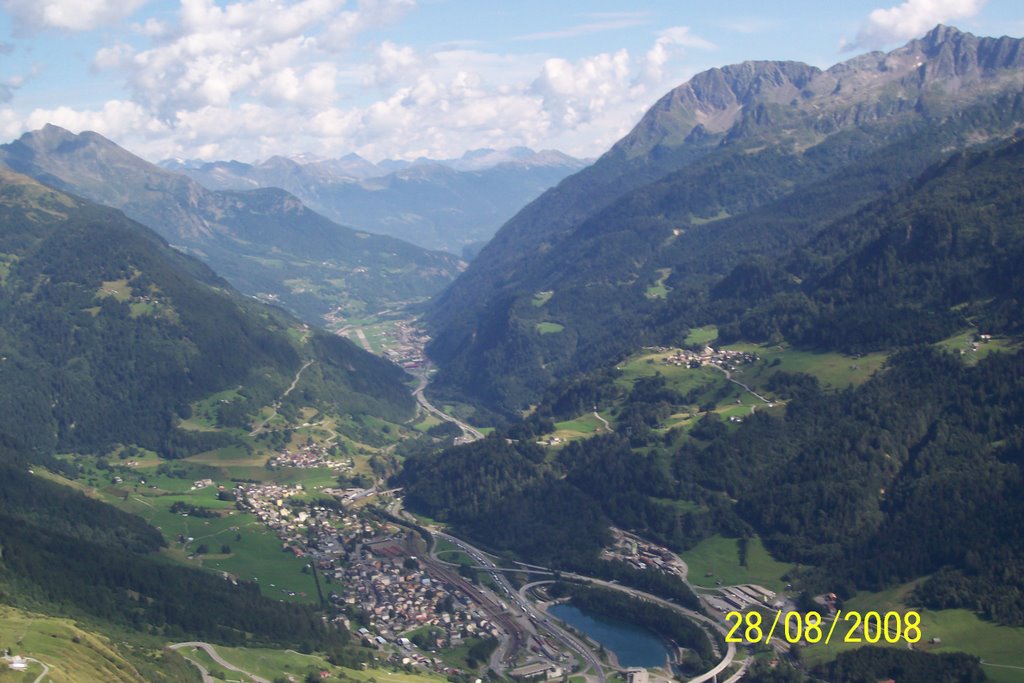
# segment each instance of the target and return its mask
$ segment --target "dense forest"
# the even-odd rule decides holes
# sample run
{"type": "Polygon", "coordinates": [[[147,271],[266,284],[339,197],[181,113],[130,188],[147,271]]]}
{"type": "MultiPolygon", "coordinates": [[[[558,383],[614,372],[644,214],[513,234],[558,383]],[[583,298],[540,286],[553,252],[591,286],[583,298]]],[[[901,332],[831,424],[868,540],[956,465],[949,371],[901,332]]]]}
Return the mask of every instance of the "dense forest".
{"type": "Polygon", "coordinates": [[[170,248],[161,238],[117,212],[68,197],[6,171],[0,179],[0,322],[0,380],[6,390],[0,398],[0,430],[30,451],[41,455],[57,449],[96,450],[118,443],[137,444],[173,458],[225,445],[225,434],[178,431],[176,423],[190,415],[190,403],[220,390],[238,389],[236,397],[218,409],[223,426],[246,426],[248,416],[280,395],[306,360],[313,362],[289,401],[400,420],[410,415],[414,403],[402,383],[403,371],[359,349],[344,339],[312,331],[306,344],[299,346],[289,336],[299,323],[282,312],[240,296],[202,264],[170,248]]]}
{"type": "MultiPolygon", "coordinates": [[[[1024,625],[1024,603],[1017,588],[1024,578],[1018,549],[1024,545],[1024,457],[1024,353],[993,355],[971,368],[946,352],[920,345],[895,356],[880,375],[858,388],[830,394],[810,378],[783,377],[791,397],[783,418],[759,412],[736,428],[727,428],[714,413],[704,417],[688,436],[649,432],[638,446],[636,435],[612,434],[565,446],[553,459],[529,441],[509,442],[503,434],[434,455],[411,457],[398,481],[406,487],[408,506],[449,522],[489,546],[559,567],[591,564],[607,538],[606,524],[614,523],[681,550],[717,532],[738,537],[756,531],[777,558],[813,566],[801,578],[806,586],[850,596],[860,589],[879,589],[934,572],[915,594],[915,600],[931,608],[966,607],[1004,624],[1024,625]],[[693,503],[680,509],[673,501],[693,503]]],[[[623,412],[646,412],[658,396],[657,382],[640,383],[623,412]]]]}
{"type": "Polygon", "coordinates": [[[1019,268],[1024,252],[1024,204],[1016,181],[1024,162],[1024,141],[1013,141],[990,149],[958,153],[930,169],[915,182],[822,231],[816,238],[784,262],[755,261],[738,268],[714,288],[709,313],[721,327],[721,340],[742,339],[758,341],[783,338],[801,346],[857,353],[943,339],[962,327],[966,318],[991,333],[1019,333],[1024,325],[1020,313],[1024,296],[1024,277],[1019,268]]]}

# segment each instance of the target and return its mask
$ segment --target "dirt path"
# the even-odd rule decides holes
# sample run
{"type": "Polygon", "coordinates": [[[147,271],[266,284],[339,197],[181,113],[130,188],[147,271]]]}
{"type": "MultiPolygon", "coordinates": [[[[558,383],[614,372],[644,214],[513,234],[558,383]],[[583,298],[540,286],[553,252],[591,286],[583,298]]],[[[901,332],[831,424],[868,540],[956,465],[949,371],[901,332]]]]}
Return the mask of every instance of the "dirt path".
{"type": "MultiPolygon", "coordinates": [[[[256,683],[271,683],[266,679],[239,668],[231,664],[222,658],[211,644],[199,641],[191,641],[174,644],[169,646],[172,649],[177,650],[188,648],[202,649],[219,665],[231,671],[237,672],[249,677],[256,683]]],[[[204,677],[209,675],[207,671],[199,663],[189,659],[200,671],[204,673],[204,677]]],[[[187,655],[184,655],[188,659],[187,655]]]]}
{"type": "Polygon", "coordinates": [[[314,360],[309,360],[300,367],[288,388],[282,394],[272,407],[272,413],[250,432],[249,436],[256,436],[264,429],[271,419],[277,415],[277,408],[282,400],[288,396],[296,387],[304,370],[314,363],[314,360]]]}
{"type": "Polygon", "coordinates": [[[602,422],[607,431],[612,432],[616,431],[611,427],[608,421],[595,410],[592,414],[601,422],[602,422]]]}

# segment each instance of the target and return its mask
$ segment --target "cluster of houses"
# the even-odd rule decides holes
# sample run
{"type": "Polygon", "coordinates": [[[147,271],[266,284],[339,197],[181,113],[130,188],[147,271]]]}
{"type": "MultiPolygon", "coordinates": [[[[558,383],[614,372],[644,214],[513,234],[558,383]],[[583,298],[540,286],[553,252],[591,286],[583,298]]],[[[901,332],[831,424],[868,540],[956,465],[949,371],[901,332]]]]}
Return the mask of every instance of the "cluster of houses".
{"type": "MultiPolygon", "coordinates": [[[[309,559],[325,579],[332,604],[340,612],[355,609],[363,615],[365,624],[358,632],[365,644],[378,648],[395,646],[400,663],[421,665],[446,674],[448,669],[440,659],[413,646],[406,634],[424,627],[433,627],[434,637],[429,649],[451,647],[470,637],[500,637],[501,630],[458,588],[432,579],[408,554],[395,526],[362,517],[356,512],[341,507],[300,502],[306,492],[301,485],[242,483],[235,490],[237,502],[279,535],[283,550],[309,559]]],[[[348,492],[325,489],[324,493],[337,497],[348,492]]]]}
{"type": "Polygon", "coordinates": [[[426,362],[424,349],[430,338],[422,331],[405,321],[401,321],[396,324],[396,333],[392,344],[384,351],[384,355],[390,360],[406,369],[416,369],[422,367],[426,362]]]}
{"type": "Polygon", "coordinates": [[[677,576],[684,580],[686,573],[686,566],[676,555],[666,548],[659,546],[622,530],[612,527],[613,538],[612,544],[601,551],[601,558],[607,560],[616,560],[625,562],[639,570],[652,570],[677,576]]]}
{"type": "Polygon", "coordinates": [[[694,351],[686,349],[679,349],[662,360],[662,364],[679,367],[699,368],[707,364],[718,366],[725,370],[730,371],[737,369],[742,365],[751,364],[760,359],[756,354],[745,351],[717,349],[706,345],[701,351],[694,351]]]}
{"type": "Polygon", "coordinates": [[[366,616],[367,626],[360,632],[366,645],[377,646],[393,643],[403,647],[412,661],[430,667],[443,666],[440,660],[412,648],[407,634],[427,626],[431,634],[426,650],[433,651],[459,645],[465,638],[482,637],[501,637],[502,631],[457,587],[433,579],[415,563],[411,563],[400,542],[392,538],[384,538],[361,545],[345,565],[335,571],[334,577],[341,585],[340,591],[331,595],[336,605],[357,608],[366,616]]]}
{"type": "Polygon", "coordinates": [[[313,468],[324,467],[345,471],[353,469],[355,463],[350,460],[344,462],[331,458],[327,446],[317,443],[309,443],[294,451],[285,449],[269,458],[267,465],[269,467],[313,468]]]}
{"type": "Polygon", "coordinates": [[[235,488],[236,501],[240,507],[250,511],[262,522],[277,534],[281,540],[283,549],[301,557],[309,555],[317,559],[335,556],[343,552],[342,545],[363,536],[369,537],[381,532],[384,526],[380,523],[370,520],[361,520],[354,514],[316,503],[308,504],[296,502],[307,493],[301,484],[291,485],[266,483],[258,484],[242,483],[235,488]]]}

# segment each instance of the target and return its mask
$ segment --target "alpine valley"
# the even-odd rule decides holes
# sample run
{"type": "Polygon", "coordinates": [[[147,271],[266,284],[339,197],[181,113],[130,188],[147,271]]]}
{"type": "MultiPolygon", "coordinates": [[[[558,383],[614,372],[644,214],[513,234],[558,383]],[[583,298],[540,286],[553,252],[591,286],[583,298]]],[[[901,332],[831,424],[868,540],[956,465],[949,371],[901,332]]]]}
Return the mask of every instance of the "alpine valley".
{"type": "Polygon", "coordinates": [[[422,299],[444,287],[465,265],[451,254],[429,251],[402,241],[340,226],[311,210],[290,193],[272,187],[247,191],[209,191],[190,179],[147,162],[95,133],[76,135],[52,125],[41,128],[0,149],[0,164],[53,186],[101,204],[121,209],[130,217],[154,229],[176,247],[198,256],[244,293],[279,303],[313,324],[324,324],[323,316],[334,311],[346,318],[372,313],[422,299]]]}
{"type": "Polygon", "coordinates": [[[493,235],[496,230],[518,210],[570,174],[583,168],[586,163],[555,151],[535,152],[524,147],[503,151],[485,149],[468,152],[458,159],[448,160],[417,159],[413,163],[387,159],[375,165],[353,153],[340,159],[318,159],[274,157],[256,165],[237,162],[198,162],[164,161],[160,166],[186,174],[204,186],[214,190],[245,190],[262,187],[278,187],[289,191],[313,209],[338,222],[372,232],[396,237],[429,249],[443,250],[472,257],[493,235]]]}
{"type": "Polygon", "coordinates": [[[624,138],[589,166],[556,152],[481,151],[450,161],[372,164],[361,157],[151,165],[97,134],[47,126],[0,148],[0,644],[28,680],[79,681],[564,681],[1019,681],[1024,668],[1024,47],[1019,39],[979,37],[942,25],[890,53],[870,52],[824,70],[796,62],[747,62],[702,72],[662,97],[624,138]],[[629,649],[604,637],[641,632],[663,645],[654,664],[629,665],[629,649]],[[469,263],[454,256],[512,215],[469,263]]]}

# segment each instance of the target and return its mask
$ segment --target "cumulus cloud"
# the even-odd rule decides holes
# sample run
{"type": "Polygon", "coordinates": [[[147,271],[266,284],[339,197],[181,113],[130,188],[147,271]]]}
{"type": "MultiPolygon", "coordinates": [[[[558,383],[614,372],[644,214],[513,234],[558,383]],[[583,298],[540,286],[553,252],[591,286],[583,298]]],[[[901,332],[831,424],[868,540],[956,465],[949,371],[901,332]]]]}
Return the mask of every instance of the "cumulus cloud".
{"type": "Polygon", "coordinates": [[[421,71],[422,59],[411,47],[398,45],[390,41],[385,41],[378,46],[375,52],[375,62],[372,77],[368,75],[364,80],[364,85],[390,86],[401,82],[414,81],[421,71]]]}
{"type": "Polygon", "coordinates": [[[681,55],[686,48],[713,49],[714,45],[708,41],[691,33],[688,27],[678,26],[662,31],[651,48],[646,53],[642,70],[642,78],[645,83],[659,84],[665,76],[664,68],[673,59],[681,55]]]}
{"type": "MultiPolygon", "coordinates": [[[[320,108],[336,99],[337,49],[355,33],[397,19],[413,5],[413,0],[362,0],[352,7],[344,0],[240,0],[223,6],[211,0],[182,0],[176,26],[153,20],[133,26],[135,33],[149,38],[151,43],[145,50],[118,44],[99,50],[94,59],[94,68],[123,70],[134,100],[152,109],[163,121],[172,122],[178,113],[206,107],[224,107],[233,102],[261,99],[271,104],[276,101],[320,108]]],[[[403,52],[382,55],[381,78],[401,73],[403,52]]]]}
{"type": "Polygon", "coordinates": [[[115,137],[121,135],[142,132],[152,134],[165,134],[169,131],[139,104],[122,100],[110,100],[97,110],[78,110],[65,106],[52,109],[35,109],[26,116],[18,119],[12,117],[12,112],[6,109],[2,118],[6,138],[12,138],[27,130],[38,129],[49,123],[75,131],[95,131],[107,136],[115,137]]]}
{"type": "Polygon", "coordinates": [[[901,4],[888,8],[875,9],[869,15],[864,25],[860,28],[854,41],[841,43],[841,49],[848,50],[859,48],[880,48],[898,41],[908,40],[923,35],[937,24],[954,22],[973,17],[979,13],[987,0],[907,0],[901,4]]]}
{"type": "Polygon", "coordinates": [[[77,31],[89,30],[130,16],[144,4],[146,0],[0,0],[0,7],[13,17],[16,26],[23,32],[31,32],[50,28],[77,31]]]}
{"type": "MultiPolygon", "coordinates": [[[[227,4],[212,0],[181,0],[178,16],[128,25],[94,56],[92,68],[123,77],[129,96],[89,110],[39,109],[17,117],[9,108],[0,109],[0,128],[11,137],[49,122],[77,131],[93,129],[153,161],[171,156],[255,160],[277,154],[308,152],[338,156],[354,151],[370,158],[455,157],[472,148],[522,145],[556,147],[581,156],[598,154],[626,132],[653,101],[689,74],[683,57],[688,50],[714,47],[685,27],[670,28],[654,36],[648,50],[612,50],[569,60],[542,51],[501,53],[477,44],[450,44],[418,49],[392,40],[375,40],[369,50],[346,49],[346,45],[366,44],[369,30],[401,19],[415,4],[411,0],[235,0],[227,4]]],[[[582,31],[615,23],[647,21],[645,14],[590,15],[582,31]]]]}

